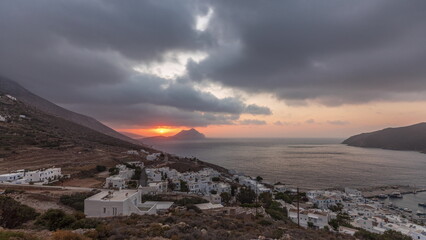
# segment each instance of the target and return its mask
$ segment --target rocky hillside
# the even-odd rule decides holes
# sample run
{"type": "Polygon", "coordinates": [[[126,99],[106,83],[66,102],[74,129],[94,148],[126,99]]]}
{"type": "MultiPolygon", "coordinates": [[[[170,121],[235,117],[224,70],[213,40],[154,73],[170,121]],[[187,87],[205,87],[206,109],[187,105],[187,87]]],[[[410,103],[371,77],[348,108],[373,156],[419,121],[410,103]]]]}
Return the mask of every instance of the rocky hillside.
{"type": "Polygon", "coordinates": [[[98,132],[94,130],[65,119],[47,114],[14,98],[14,96],[0,95],[0,169],[6,171],[17,168],[36,167],[43,165],[48,166],[55,165],[59,166],[72,165],[85,165],[99,163],[110,160],[124,152],[130,149],[142,149],[142,146],[130,143],[98,132]]]}
{"type": "Polygon", "coordinates": [[[404,127],[394,128],[388,128],[381,130],[373,132],[368,133],[364,133],[350,137],[341,143],[351,146],[363,147],[372,148],[378,148],[396,150],[404,150],[417,151],[421,152],[426,153],[426,123],[421,123],[413,125],[404,127]]]}
{"type": "Polygon", "coordinates": [[[110,136],[126,141],[138,144],[137,141],[117,132],[101,123],[95,119],[84,115],[73,112],[58,106],[51,102],[43,98],[32,93],[14,81],[4,77],[0,76],[0,94],[9,94],[15,97],[19,100],[31,106],[51,115],[57,116],[62,118],[97,131],[110,136]]]}

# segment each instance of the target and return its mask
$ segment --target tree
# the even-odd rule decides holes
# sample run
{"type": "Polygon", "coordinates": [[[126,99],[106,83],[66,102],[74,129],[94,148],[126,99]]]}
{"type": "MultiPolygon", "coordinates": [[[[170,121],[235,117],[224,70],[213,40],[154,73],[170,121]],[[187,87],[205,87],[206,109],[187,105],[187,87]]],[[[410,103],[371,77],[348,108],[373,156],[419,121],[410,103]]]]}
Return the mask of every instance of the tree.
{"type": "Polygon", "coordinates": [[[214,182],[219,182],[220,180],[220,178],[218,177],[213,177],[212,180],[214,182]]]}
{"type": "Polygon", "coordinates": [[[247,203],[249,204],[254,202],[256,198],[256,193],[250,188],[242,187],[244,188],[241,188],[239,193],[237,195],[237,199],[241,204],[245,204],[247,203]]]}
{"type": "Polygon", "coordinates": [[[236,185],[231,185],[231,196],[235,196],[236,192],[238,188],[236,185]]]}
{"type": "Polygon", "coordinates": [[[37,219],[36,224],[41,225],[46,227],[51,231],[59,229],[68,228],[77,220],[72,215],[66,214],[63,210],[57,209],[50,209],[42,215],[37,219]]]}
{"type": "Polygon", "coordinates": [[[259,200],[264,204],[265,208],[268,208],[271,204],[273,200],[272,198],[272,194],[267,192],[264,192],[259,195],[259,200]]]}
{"type": "Polygon", "coordinates": [[[135,170],[133,175],[131,179],[134,180],[140,180],[141,175],[142,171],[143,170],[139,167],[137,167],[133,170],[135,170]]]}
{"type": "Polygon", "coordinates": [[[4,196],[0,196],[0,226],[7,228],[14,228],[18,227],[27,221],[35,219],[39,214],[32,208],[28,206],[24,205],[9,197],[4,196]]]}
{"type": "Polygon", "coordinates": [[[98,165],[97,164],[96,169],[98,172],[102,172],[106,171],[107,168],[104,166],[102,165],[98,165]]]}
{"type": "Polygon", "coordinates": [[[189,188],[187,182],[186,182],[182,180],[180,180],[180,188],[181,186],[180,191],[183,192],[189,192],[189,188]]]}
{"type": "Polygon", "coordinates": [[[225,192],[221,193],[220,195],[222,202],[223,202],[227,204],[229,204],[230,200],[231,202],[232,197],[229,193],[225,192]]]}
{"type": "Polygon", "coordinates": [[[257,182],[259,182],[263,181],[263,178],[261,176],[257,176],[256,179],[257,182]]]}

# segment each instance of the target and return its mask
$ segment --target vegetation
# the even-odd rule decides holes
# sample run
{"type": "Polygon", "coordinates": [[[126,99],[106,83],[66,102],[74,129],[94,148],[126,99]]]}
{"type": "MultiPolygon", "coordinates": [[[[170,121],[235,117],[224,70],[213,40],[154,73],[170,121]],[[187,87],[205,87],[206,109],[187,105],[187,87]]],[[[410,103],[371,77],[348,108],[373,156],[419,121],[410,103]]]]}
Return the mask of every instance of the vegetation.
{"type": "Polygon", "coordinates": [[[220,194],[221,200],[223,202],[227,204],[229,204],[230,200],[231,202],[232,197],[229,193],[225,192],[224,192],[220,194]]]}
{"type": "Polygon", "coordinates": [[[5,231],[1,231],[0,229],[0,240],[38,240],[38,238],[29,234],[26,234],[21,232],[5,231]]]}
{"type": "Polygon", "coordinates": [[[140,180],[142,172],[142,169],[139,167],[135,167],[134,169],[135,171],[131,179],[134,180],[140,180]]]}
{"type": "Polygon", "coordinates": [[[381,234],[372,233],[362,229],[360,229],[360,230],[356,232],[354,236],[357,238],[364,240],[411,240],[411,237],[402,234],[402,233],[392,230],[388,230],[381,234]]]}
{"type": "Polygon", "coordinates": [[[272,203],[265,209],[266,213],[270,215],[273,219],[278,220],[285,220],[287,217],[287,212],[286,208],[282,208],[280,203],[276,202],[277,201],[272,201],[272,203]]]}
{"type": "Polygon", "coordinates": [[[0,196],[0,226],[6,228],[15,228],[20,226],[27,221],[35,219],[39,214],[32,208],[28,206],[24,205],[9,197],[5,196],[0,196]]]}
{"type": "Polygon", "coordinates": [[[213,177],[212,180],[214,182],[219,182],[220,180],[220,178],[218,177],[213,177]]]}
{"type": "Polygon", "coordinates": [[[76,219],[74,216],[67,214],[62,210],[58,209],[50,209],[37,218],[36,224],[39,225],[43,226],[47,228],[52,231],[54,230],[67,228],[71,228],[71,226],[75,221],[76,223],[76,219]]]}
{"type": "Polygon", "coordinates": [[[101,165],[97,165],[96,168],[97,172],[103,172],[107,170],[106,166],[101,165]]]}
{"type": "Polygon", "coordinates": [[[256,193],[250,188],[242,187],[236,197],[238,201],[242,204],[249,203],[249,204],[254,202],[256,198],[256,193]]]}
{"type": "Polygon", "coordinates": [[[89,197],[92,196],[97,193],[94,191],[90,192],[80,193],[76,193],[69,195],[62,195],[60,198],[60,202],[63,204],[73,208],[78,211],[84,211],[84,200],[89,197]]]}
{"type": "Polygon", "coordinates": [[[180,180],[180,191],[183,192],[189,192],[189,188],[187,182],[186,182],[182,180],[180,180]]]}
{"type": "Polygon", "coordinates": [[[110,176],[116,175],[119,174],[119,169],[117,167],[113,167],[109,169],[110,176]]]}
{"type": "Polygon", "coordinates": [[[74,233],[70,231],[62,230],[58,230],[52,234],[52,240],[89,240],[91,239],[87,237],[79,234],[78,233],[74,233]]]}

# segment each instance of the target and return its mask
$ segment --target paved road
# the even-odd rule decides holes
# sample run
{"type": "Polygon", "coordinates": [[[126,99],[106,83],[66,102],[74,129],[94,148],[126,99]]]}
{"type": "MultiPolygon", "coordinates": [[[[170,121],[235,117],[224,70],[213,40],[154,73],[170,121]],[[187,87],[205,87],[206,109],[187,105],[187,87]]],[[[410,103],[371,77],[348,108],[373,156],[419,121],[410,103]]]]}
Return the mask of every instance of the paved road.
{"type": "Polygon", "coordinates": [[[74,190],[91,191],[97,189],[95,188],[78,187],[68,186],[57,186],[39,185],[21,184],[20,184],[1,183],[0,182],[0,187],[6,187],[10,186],[15,187],[21,187],[19,186],[26,187],[42,188],[51,189],[59,189],[70,190],[74,190]]]}

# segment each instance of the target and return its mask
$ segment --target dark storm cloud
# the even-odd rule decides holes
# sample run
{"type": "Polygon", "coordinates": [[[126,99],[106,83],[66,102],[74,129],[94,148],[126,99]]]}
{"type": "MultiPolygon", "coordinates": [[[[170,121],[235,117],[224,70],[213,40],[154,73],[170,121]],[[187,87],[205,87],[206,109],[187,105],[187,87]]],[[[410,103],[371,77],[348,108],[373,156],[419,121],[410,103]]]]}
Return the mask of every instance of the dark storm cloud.
{"type": "Polygon", "coordinates": [[[0,74],[15,80],[36,93],[53,101],[98,117],[102,120],[138,125],[164,121],[171,125],[202,126],[213,124],[238,124],[240,114],[265,115],[273,114],[268,107],[254,104],[248,105],[239,97],[218,98],[211,93],[194,87],[194,82],[213,81],[247,92],[268,92],[292,105],[306,105],[313,101],[329,106],[374,101],[424,100],[426,95],[426,29],[426,1],[371,0],[351,1],[330,0],[320,1],[295,1],[213,0],[162,1],[64,0],[47,0],[33,1],[7,0],[0,2],[0,74]],[[188,75],[173,81],[134,72],[133,67],[165,62],[165,53],[201,52],[209,55],[200,63],[190,60],[187,66],[188,75]],[[214,11],[206,31],[196,31],[196,16],[207,14],[209,7],[214,11]]]}
{"type": "Polygon", "coordinates": [[[193,80],[208,79],[252,92],[270,92],[292,104],[301,105],[306,100],[313,100],[329,106],[350,103],[362,103],[375,100],[399,100],[410,99],[412,93],[421,93],[426,91],[426,44],[426,14],[426,1],[363,0],[359,1],[340,1],[336,0],[316,1],[224,1],[210,1],[214,12],[208,32],[221,37],[220,49],[212,53],[210,57],[198,64],[193,62],[188,65],[193,80]]]}
{"type": "Polygon", "coordinates": [[[118,108],[114,108],[104,104],[88,104],[90,105],[80,104],[67,105],[65,106],[71,109],[77,109],[83,113],[90,114],[99,119],[106,119],[106,122],[114,124],[117,128],[134,128],[152,126],[206,126],[214,124],[219,125],[232,125],[239,118],[238,114],[209,113],[191,112],[182,111],[172,107],[152,105],[153,104],[140,103],[142,104],[130,105],[124,105],[118,108]]]}
{"type": "Polygon", "coordinates": [[[156,120],[175,125],[200,126],[211,124],[230,124],[242,113],[257,108],[252,114],[268,114],[268,108],[255,105],[248,106],[240,99],[231,97],[220,99],[210,93],[197,90],[189,83],[172,83],[164,79],[147,75],[136,75],[132,69],[135,65],[152,62],[161,62],[164,54],[171,51],[200,51],[212,44],[213,39],[209,34],[195,30],[195,18],[198,13],[205,14],[207,10],[206,6],[195,1],[178,2],[174,1],[78,1],[1,1],[0,9],[0,73],[18,81],[26,87],[40,95],[63,105],[73,105],[75,110],[98,116],[103,120],[121,122],[123,117],[127,123],[148,124],[156,120]]]}

